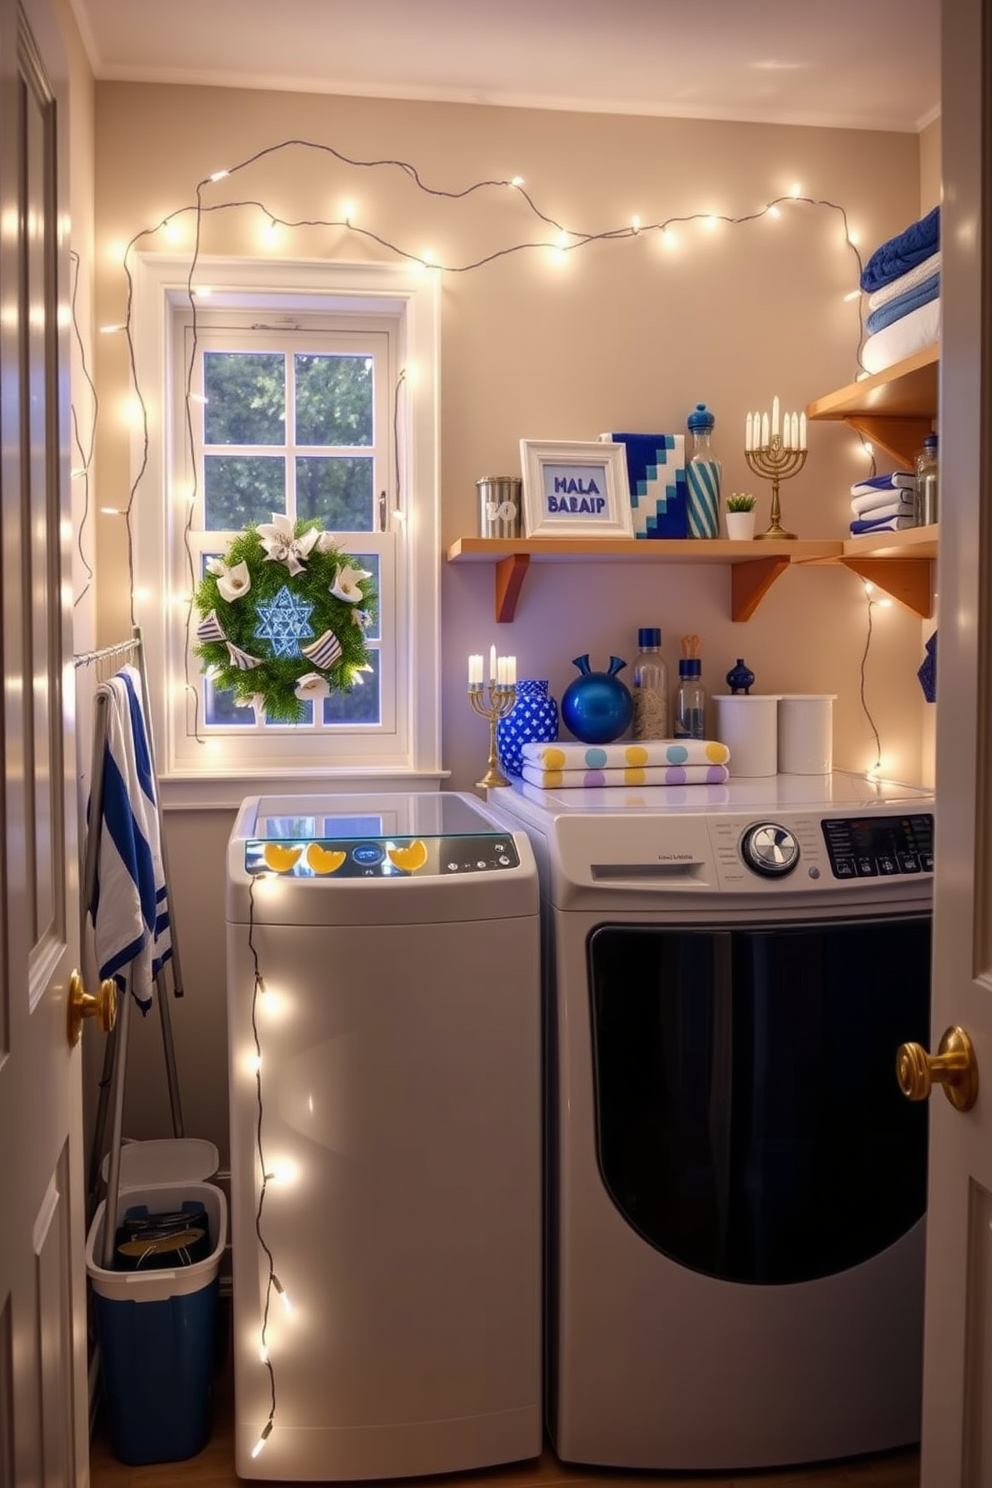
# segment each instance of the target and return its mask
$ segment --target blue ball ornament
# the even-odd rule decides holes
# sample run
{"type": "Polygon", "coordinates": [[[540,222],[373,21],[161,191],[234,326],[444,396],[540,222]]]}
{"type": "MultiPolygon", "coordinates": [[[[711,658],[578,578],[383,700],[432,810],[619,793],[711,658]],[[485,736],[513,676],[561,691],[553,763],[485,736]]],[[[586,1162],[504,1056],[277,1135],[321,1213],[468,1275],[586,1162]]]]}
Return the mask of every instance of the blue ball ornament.
{"type": "Polygon", "coordinates": [[[618,739],[630,725],[633,712],[633,702],[629,689],[616,675],[627,663],[616,656],[611,656],[608,672],[592,672],[587,654],[573,660],[581,675],[568,684],[561,701],[561,716],[566,726],[576,739],[586,744],[604,744],[618,739]]]}

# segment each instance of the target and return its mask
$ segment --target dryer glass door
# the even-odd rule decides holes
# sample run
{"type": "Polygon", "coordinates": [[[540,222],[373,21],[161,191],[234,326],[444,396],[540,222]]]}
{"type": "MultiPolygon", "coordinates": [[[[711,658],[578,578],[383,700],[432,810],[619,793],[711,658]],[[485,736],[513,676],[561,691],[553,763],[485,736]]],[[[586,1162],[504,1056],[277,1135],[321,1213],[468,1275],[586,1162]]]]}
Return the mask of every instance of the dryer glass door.
{"type": "Polygon", "coordinates": [[[905,1039],[929,1040],[930,917],[725,928],[602,925],[591,933],[588,945],[598,1156],[603,1181],[615,1205],[640,1235],[676,1262],[713,1276],[744,1283],[794,1283],[838,1273],[885,1250],[923,1216],[926,1200],[927,1110],[903,1099],[895,1079],[895,1051],[905,1039]]]}

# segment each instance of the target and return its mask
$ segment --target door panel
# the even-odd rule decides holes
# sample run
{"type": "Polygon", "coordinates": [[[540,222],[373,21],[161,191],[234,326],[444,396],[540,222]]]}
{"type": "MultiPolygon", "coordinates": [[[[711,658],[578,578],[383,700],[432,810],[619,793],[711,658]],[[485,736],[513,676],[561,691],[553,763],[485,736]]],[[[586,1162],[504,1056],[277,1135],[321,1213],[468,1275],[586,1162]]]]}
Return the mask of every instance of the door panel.
{"type": "Polygon", "coordinates": [[[88,1473],[83,1179],[79,1050],[71,1050],[65,1033],[68,976],[78,961],[79,920],[75,833],[75,797],[69,580],[67,315],[67,183],[61,121],[67,117],[64,59],[50,0],[0,5],[0,653],[4,665],[0,702],[0,744],[4,783],[0,798],[0,1127],[6,1138],[0,1145],[0,1483],[55,1488],[86,1488],[88,1473]]]}
{"type": "Polygon", "coordinates": [[[992,891],[992,679],[992,534],[989,519],[992,423],[992,332],[988,304],[992,273],[989,224],[990,85],[992,81],[992,13],[984,0],[942,0],[942,352],[940,382],[941,543],[939,561],[939,670],[937,700],[937,819],[931,1052],[948,1026],[963,1027],[973,1041],[979,1072],[979,1099],[969,1111],[958,1111],[938,1090],[930,1098],[931,1156],[929,1173],[922,1488],[986,1488],[990,1480],[988,1388],[992,1377],[989,1325],[990,1234],[986,1217],[992,1185],[992,937],[989,908],[992,891]]]}

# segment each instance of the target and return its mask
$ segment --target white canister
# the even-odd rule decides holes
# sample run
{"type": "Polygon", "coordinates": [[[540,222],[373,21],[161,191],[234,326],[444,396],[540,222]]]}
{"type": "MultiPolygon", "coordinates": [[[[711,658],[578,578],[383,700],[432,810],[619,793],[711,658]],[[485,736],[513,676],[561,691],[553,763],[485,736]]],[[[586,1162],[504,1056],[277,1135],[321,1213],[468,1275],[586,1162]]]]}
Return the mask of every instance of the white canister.
{"type": "Polygon", "coordinates": [[[778,771],[778,695],[713,695],[716,714],[715,738],[727,746],[730,754],[728,767],[731,778],[774,776],[778,771]]]}
{"type": "Polygon", "coordinates": [[[779,768],[782,773],[806,775],[818,775],[830,773],[832,769],[832,705],[836,695],[822,695],[791,694],[782,696],[779,704],[778,721],[778,748],[779,768]]]}

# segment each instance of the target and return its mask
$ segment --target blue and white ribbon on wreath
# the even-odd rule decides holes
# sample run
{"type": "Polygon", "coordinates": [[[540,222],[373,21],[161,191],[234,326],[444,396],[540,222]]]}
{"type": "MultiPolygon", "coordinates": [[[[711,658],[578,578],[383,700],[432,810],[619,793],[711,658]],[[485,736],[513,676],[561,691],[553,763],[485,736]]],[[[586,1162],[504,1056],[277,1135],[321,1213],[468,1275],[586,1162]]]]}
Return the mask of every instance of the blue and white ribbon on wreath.
{"type": "Polygon", "coordinates": [[[196,632],[197,639],[203,642],[218,640],[226,640],[226,635],[213,608],[203,619],[198,626],[196,632]]]}
{"type": "Polygon", "coordinates": [[[252,656],[229,641],[226,642],[232,666],[240,670],[248,670],[262,665],[262,660],[252,656]]]}
{"type": "Polygon", "coordinates": [[[330,668],[343,654],[341,645],[333,631],[329,629],[309,646],[301,647],[301,653],[314,663],[316,667],[326,670],[330,668]]]}

